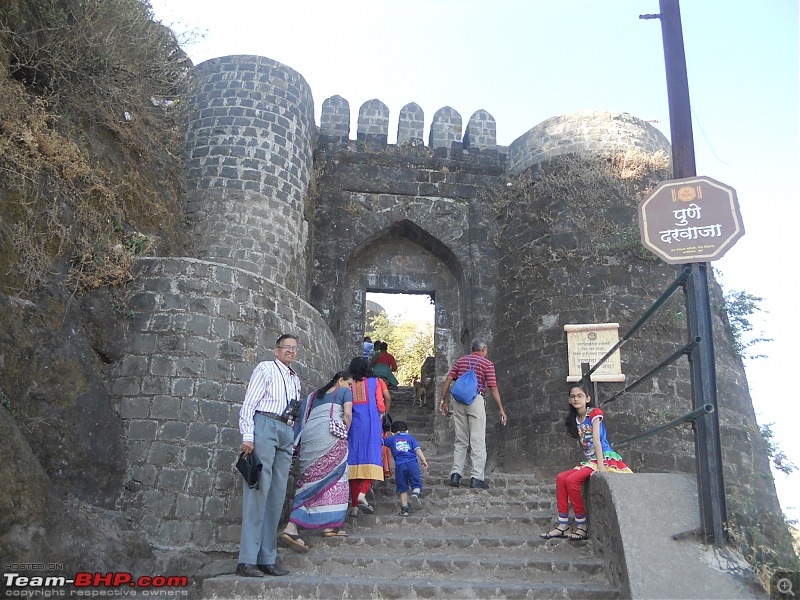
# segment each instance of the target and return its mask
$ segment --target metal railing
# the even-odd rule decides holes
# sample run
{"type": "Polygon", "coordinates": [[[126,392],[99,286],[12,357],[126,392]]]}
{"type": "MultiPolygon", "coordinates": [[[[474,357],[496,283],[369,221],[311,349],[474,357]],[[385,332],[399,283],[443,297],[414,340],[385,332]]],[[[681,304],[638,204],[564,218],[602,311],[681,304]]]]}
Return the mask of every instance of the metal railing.
{"type": "MultiPolygon", "coordinates": [[[[587,371],[582,374],[582,381],[589,382],[592,374],[607,360],[630,339],[633,334],[652,317],[652,316],[671,296],[675,291],[682,287],[689,276],[692,272],[692,268],[687,266],[683,269],[679,275],[653,304],[631,328],[628,332],[623,335],[620,339],[604,356],[600,358],[596,364],[587,371]]],[[[658,370],[670,364],[664,361],[659,366],[658,370]]],[[[634,385],[627,388],[614,397],[620,396],[634,385]]],[[[696,343],[700,343],[700,339],[696,339],[696,343]]]]}
{"type": "Polygon", "coordinates": [[[630,443],[636,441],[648,438],[659,433],[673,428],[688,422],[694,423],[697,418],[714,412],[714,407],[710,404],[705,404],[704,406],[689,412],[660,426],[654,428],[643,433],[626,439],[620,442],[615,442],[614,446],[619,447],[630,443]]]}
{"type": "MultiPolygon", "coordinates": [[[[692,392],[695,409],[667,423],[615,444],[620,446],[649,437],[688,422],[693,424],[697,470],[698,495],[700,503],[701,529],[706,541],[721,547],[724,540],[724,523],[726,516],[724,489],[722,482],[722,464],[719,451],[715,451],[715,442],[713,438],[717,417],[715,404],[703,402],[703,390],[698,390],[696,370],[693,363],[693,352],[702,345],[703,339],[696,335],[688,343],[682,346],[644,375],[618,392],[602,403],[598,402],[598,406],[605,406],[646,381],[684,355],[688,357],[692,374],[692,392]]],[[[680,288],[687,295],[687,284],[692,286],[693,266],[686,266],[672,283],[643,315],[595,365],[582,364],[582,382],[591,383],[594,397],[599,399],[596,382],[591,382],[591,375],[632,337],[634,333],[680,288]]],[[[690,332],[697,329],[689,324],[690,332]]]]}

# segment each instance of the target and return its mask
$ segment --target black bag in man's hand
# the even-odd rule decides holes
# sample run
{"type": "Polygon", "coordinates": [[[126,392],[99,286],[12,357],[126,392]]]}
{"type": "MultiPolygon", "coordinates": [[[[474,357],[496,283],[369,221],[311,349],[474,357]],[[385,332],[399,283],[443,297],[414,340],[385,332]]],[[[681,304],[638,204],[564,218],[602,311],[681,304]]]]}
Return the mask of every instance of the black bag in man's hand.
{"type": "Polygon", "coordinates": [[[242,474],[250,489],[259,489],[259,482],[261,471],[263,466],[261,462],[254,451],[245,457],[243,451],[239,456],[236,467],[242,474]]]}

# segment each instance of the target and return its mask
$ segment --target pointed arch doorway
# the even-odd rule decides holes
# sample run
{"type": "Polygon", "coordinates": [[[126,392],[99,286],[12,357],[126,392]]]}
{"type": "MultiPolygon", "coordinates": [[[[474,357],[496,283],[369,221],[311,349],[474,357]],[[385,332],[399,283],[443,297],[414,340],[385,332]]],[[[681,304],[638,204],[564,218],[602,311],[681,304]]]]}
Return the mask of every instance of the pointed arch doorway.
{"type": "Polygon", "coordinates": [[[463,337],[470,337],[464,322],[467,309],[464,291],[464,274],[458,259],[446,245],[412,222],[404,220],[396,222],[355,249],[347,261],[343,299],[345,303],[341,343],[344,356],[359,355],[363,350],[362,343],[364,332],[368,292],[404,294],[425,294],[434,299],[434,340],[437,390],[443,380],[451,362],[463,349],[463,337]]]}

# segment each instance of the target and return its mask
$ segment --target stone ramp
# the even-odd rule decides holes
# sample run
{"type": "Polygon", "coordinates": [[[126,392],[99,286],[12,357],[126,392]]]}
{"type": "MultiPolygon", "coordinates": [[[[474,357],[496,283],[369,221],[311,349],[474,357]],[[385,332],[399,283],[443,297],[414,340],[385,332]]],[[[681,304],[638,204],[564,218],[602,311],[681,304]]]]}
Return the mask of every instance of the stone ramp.
{"type": "Polygon", "coordinates": [[[432,467],[423,476],[423,507],[411,507],[411,516],[401,517],[393,480],[374,486],[375,514],[347,520],[348,538],[323,538],[319,531],[300,532],[311,550],[304,555],[280,548],[279,563],[291,573],[285,577],[241,578],[231,574],[206,579],[201,590],[204,599],[452,598],[566,598],[595,599],[620,597],[618,590],[607,583],[602,560],[596,557],[589,543],[541,539],[538,534],[554,520],[554,486],[526,475],[494,473],[486,477],[490,490],[448,487],[451,456],[428,455],[433,430],[429,419],[432,408],[412,408],[399,389],[393,392],[392,417],[406,421],[421,444],[432,467]],[[427,411],[428,421],[419,417],[427,411]]]}

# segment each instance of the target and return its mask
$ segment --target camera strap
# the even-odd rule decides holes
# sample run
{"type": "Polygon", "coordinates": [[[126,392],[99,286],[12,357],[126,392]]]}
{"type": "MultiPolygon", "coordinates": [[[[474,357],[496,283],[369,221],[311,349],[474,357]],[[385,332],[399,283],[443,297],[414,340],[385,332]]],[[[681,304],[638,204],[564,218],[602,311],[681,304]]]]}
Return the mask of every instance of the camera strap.
{"type": "MultiPolygon", "coordinates": [[[[281,368],[277,365],[278,361],[273,361],[276,363],[276,367],[281,377],[283,383],[286,403],[283,409],[279,414],[282,414],[294,400],[299,400],[300,392],[299,386],[292,381],[293,394],[290,397],[289,390],[289,383],[283,373],[281,368]]],[[[296,379],[298,384],[299,384],[299,377],[287,366],[290,371],[290,380],[293,374],[296,379]]]]}

